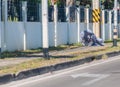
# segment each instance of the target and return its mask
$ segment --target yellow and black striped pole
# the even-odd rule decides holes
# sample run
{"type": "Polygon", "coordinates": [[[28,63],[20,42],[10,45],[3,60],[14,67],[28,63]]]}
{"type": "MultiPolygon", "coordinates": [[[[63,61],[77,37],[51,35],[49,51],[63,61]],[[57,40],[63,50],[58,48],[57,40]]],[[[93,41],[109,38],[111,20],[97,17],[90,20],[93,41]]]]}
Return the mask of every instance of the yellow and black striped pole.
{"type": "Polygon", "coordinates": [[[93,32],[94,32],[96,36],[100,38],[100,31],[101,33],[100,26],[100,18],[101,20],[100,13],[100,9],[93,9],[92,14],[93,27],[93,32]]]}
{"type": "Polygon", "coordinates": [[[93,17],[93,23],[100,23],[100,9],[93,9],[92,15],[93,17]]]}

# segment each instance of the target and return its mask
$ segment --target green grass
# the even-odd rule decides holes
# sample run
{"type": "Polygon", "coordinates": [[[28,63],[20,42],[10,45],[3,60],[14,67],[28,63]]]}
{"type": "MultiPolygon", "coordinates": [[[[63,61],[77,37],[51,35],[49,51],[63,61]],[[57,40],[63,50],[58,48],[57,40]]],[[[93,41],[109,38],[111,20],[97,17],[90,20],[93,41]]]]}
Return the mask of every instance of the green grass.
{"type": "MultiPolygon", "coordinates": [[[[112,43],[114,41],[112,40],[106,40],[105,43],[112,43]]],[[[120,38],[119,37],[117,41],[120,42],[120,38]]]]}
{"type": "MultiPolygon", "coordinates": [[[[50,60],[46,60],[43,58],[34,59],[18,64],[9,66],[1,67],[0,68],[0,74],[13,73],[17,73],[21,71],[35,68],[46,66],[52,65],[63,62],[76,60],[87,57],[92,56],[103,54],[108,53],[106,52],[120,51],[120,46],[116,47],[112,47],[112,44],[111,43],[107,43],[105,47],[97,47],[97,49],[92,51],[87,50],[85,51],[80,51],[65,53],[70,56],[58,58],[59,56],[63,56],[65,54],[61,55],[57,55],[53,57],[50,58],[50,60]],[[68,57],[71,56],[73,57],[68,57]]],[[[23,51],[7,52],[7,51],[3,53],[3,56],[6,57],[6,56],[9,57],[26,56],[28,54],[37,53],[42,52],[42,49],[40,48],[36,49],[34,49],[23,51]]],[[[70,49],[78,47],[81,47],[81,44],[77,43],[76,44],[66,45],[61,45],[57,47],[50,47],[49,49],[50,51],[59,50],[70,49]]],[[[104,59],[108,57],[105,54],[103,57],[104,59]]],[[[7,59],[11,59],[13,58],[9,58],[7,59]]]]}
{"type": "MultiPolygon", "coordinates": [[[[42,48],[36,48],[38,49],[34,49],[23,51],[18,51],[10,52],[6,51],[1,54],[1,58],[5,58],[16,57],[22,57],[26,56],[30,54],[37,53],[41,53],[42,52],[42,48]]],[[[49,51],[52,51],[57,50],[58,51],[63,50],[69,48],[74,48],[83,46],[79,43],[74,43],[76,44],[64,45],[60,45],[56,47],[49,47],[49,51]]]]}
{"type": "MultiPolygon", "coordinates": [[[[30,54],[37,53],[41,53],[42,52],[42,48],[36,48],[38,49],[34,49],[23,51],[18,51],[10,52],[6,51],[1,54],[1,58],[7,58],[18,57],[22,57],[26,56],[30,54]]],[[[57,50],[58,51],[67,49],[71,49],[79,47],[82,47],[82,44],[80,43],[73,43],[75,44],[65,45],[60,45],[56,47],[49,47],[49,51],[53,51],[57,50]]],[[[105,44],[109,43],[107,44],[111,43],[112,45],[112,41],[110,40],[106,41],[105,40],[105,44]]],[[[120,39],[118,39],[118,42],[120,42],[120,39]]]]}
{"type": "Polygon", "coordinates": [[[41,51],[43,50],[39,49],[32,50],[34,49],[30,50],[22,51],[18,51],[10,52],[6,51],[1,54],[1,58],[12,57],[18,57],[27,56],[29,54],[38,53],[39,52],[43,52],[41,51]]]}
{"type": "MultiPolygon", "coordinates": [[[[4,67],[0,67],[0,74],[12,73],[16,73],[15,74],[21,71],[35,68],[46,66],[52,65],[63,62],[71,61],[76,60],[87,57],[92,56],[94,56],[107,53],[107,52],[120,51],[120,46],[116,47],[112,47],[110,46],[108,47],[103,48],[99,47],[99,48],[96,52],[95,50],[90,52],[89,50],[84,52],[85,51],[81,51],[73,52],[69,53],[70,56],[75,55],[71,58],[68,57],[64,58],[57,58],[57,56],[55,57],[51,57],[50,60],[46,60],[43,58],[34,59],[18,64],[4,67]]],[[[107,57],[108,56],[104,55],[103,58],[106,59],[107,57]]]]}

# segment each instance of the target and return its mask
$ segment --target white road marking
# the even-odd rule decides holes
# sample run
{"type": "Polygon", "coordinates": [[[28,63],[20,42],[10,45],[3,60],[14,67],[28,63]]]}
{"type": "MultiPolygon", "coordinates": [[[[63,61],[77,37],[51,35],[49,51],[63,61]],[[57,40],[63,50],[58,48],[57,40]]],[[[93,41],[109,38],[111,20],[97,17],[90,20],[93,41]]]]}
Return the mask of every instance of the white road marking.
{"type": "Polygon", "coordinates": [[[67,70],[63,72],[63,69],[62,71],[61,69],[62,72],[61,73],[53,74],[55,75],[51,75],[44,77],[43,75],[43,78],[40,78],[41,74],[40,76],[37,76],[26,79],[19,81],[12,82],[8,84],[4,85],[0,85],[0,87],[20,87],[20,86],[24,87],[24,85],[25,85],[36,82],[43,80],[49,79],[52,78],[66,74],[76,71],[84,69],[95,66],[100,65],[106,63],[107,63],[118,60],[120,59],[120,56],[116,56],[116,57],[105,60],[104,61],[91,64],[92,65],[84,66],[80,65],[79,67],[77,66],[69,69],[65,69],[67,70]],[[77,67],[77,68],[76,69],[76,67],[77,67]],[[39,79],[36,79],[37,78],[39,79]],[[33,80],[30,80],[31,79],[33,80]]]}
{"type": "Polygon", "coordinates": [[[101,77],[95,79],[90,81],[83,84],[81,85],[86,85],[84,86],[90,85],[96,82],[108,77],[110,75],[101,75],[101,77]]]}
{"type": "Polygon", "coordinates": [[[92,74],[86,73],[82,73],[80,74],[70,75],[74,78],[83,77],[89,77],[93,78],[102,76],[102,74],[92,74]]]}
{"type": "Polygon", "coordinates": [[[82,73],[80,74],[70,75],[75,79],[81,77],[96,78],[94,79],[89,81],[82,84],[83,85],[90,85],[96,82],[108,77],[109,76],[111,75],[99,74],[92,74],[86,73],[82,73]]]}

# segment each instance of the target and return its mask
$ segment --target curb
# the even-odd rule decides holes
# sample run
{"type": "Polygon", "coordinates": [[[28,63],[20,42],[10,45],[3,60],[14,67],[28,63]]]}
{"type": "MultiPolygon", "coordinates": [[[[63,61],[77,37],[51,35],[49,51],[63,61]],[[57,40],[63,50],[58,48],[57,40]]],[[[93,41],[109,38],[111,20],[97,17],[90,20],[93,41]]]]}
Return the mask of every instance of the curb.
{"type": "Polygon", "coordinates": [[[8,74],[0,76],[0,85],[3,84],[13,81],[15,77],[13,74],[8,74]]]}
{"type": "Polygon", "coordinates": [[[120,51],[113,51],[115,52],[110,52],[105,54],[109,57],[113,57],[119,55],[120,55],[120,51]]]}
{"type": "Polygon", "coordinates": [[[14,80],[19,80],[30,77],[34,76],[39,75],[50,72],[50,68],[52,67],[49,66],[45,66],[47,67],[43,67],[29,70],[19,72],[17,75],[16,74],[14,80]]]}
{"type": "Polygon", "coordinates": [[[115,52],[110,52],[105,54],[94,56],[87,57],[82,59],[72,61],[61,63],[54,65],[44,67],[28,70],[19,72],[17,75],[13,74],[8,74],[1,76],[0,77],[0,85],[3,84],[9,83],[9,82],[23,79],[34,76],[39,75],[40,75],[51,72],[59,70],[68,68],[79,65],[86,63],[92,62],[94,60],[98,60],[102,59],[103,55],[107,55],[108,58],[120,55],[120,51],[113,51],[115,52]]]}

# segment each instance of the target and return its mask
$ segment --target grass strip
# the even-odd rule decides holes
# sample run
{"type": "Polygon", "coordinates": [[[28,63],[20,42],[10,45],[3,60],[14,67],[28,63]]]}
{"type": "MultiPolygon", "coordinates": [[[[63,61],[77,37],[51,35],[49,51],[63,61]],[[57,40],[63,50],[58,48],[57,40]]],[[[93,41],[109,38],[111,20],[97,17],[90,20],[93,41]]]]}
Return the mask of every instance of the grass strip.
{"type": "Polygon", "coordinates": [[[40,67],[53,65],[59,63],[70,61],[76,60],[87,57],[92,56],[94,56],[107,53],[110,52],[116,51],[120,51],[120,46],[116,47],[111,47],[111,46],[101,49],[99,49],[95,51],[89,52],[91,51],[83,52],[78,52],[80,51],[75,52],[71,52],[69,55],[73,57],[69,57],[59,58],[57,56],[55,57],[51,57],[50,60],[46,60],[43,58],[34,59],[29,61],[28,61],[18,64],[4,67],[0,67],[0,74],[2,75],[3,74],[14,73],[15,74],[21,71],[26,70],[32,69],[35,68],[39,68],[40,67]]]}

